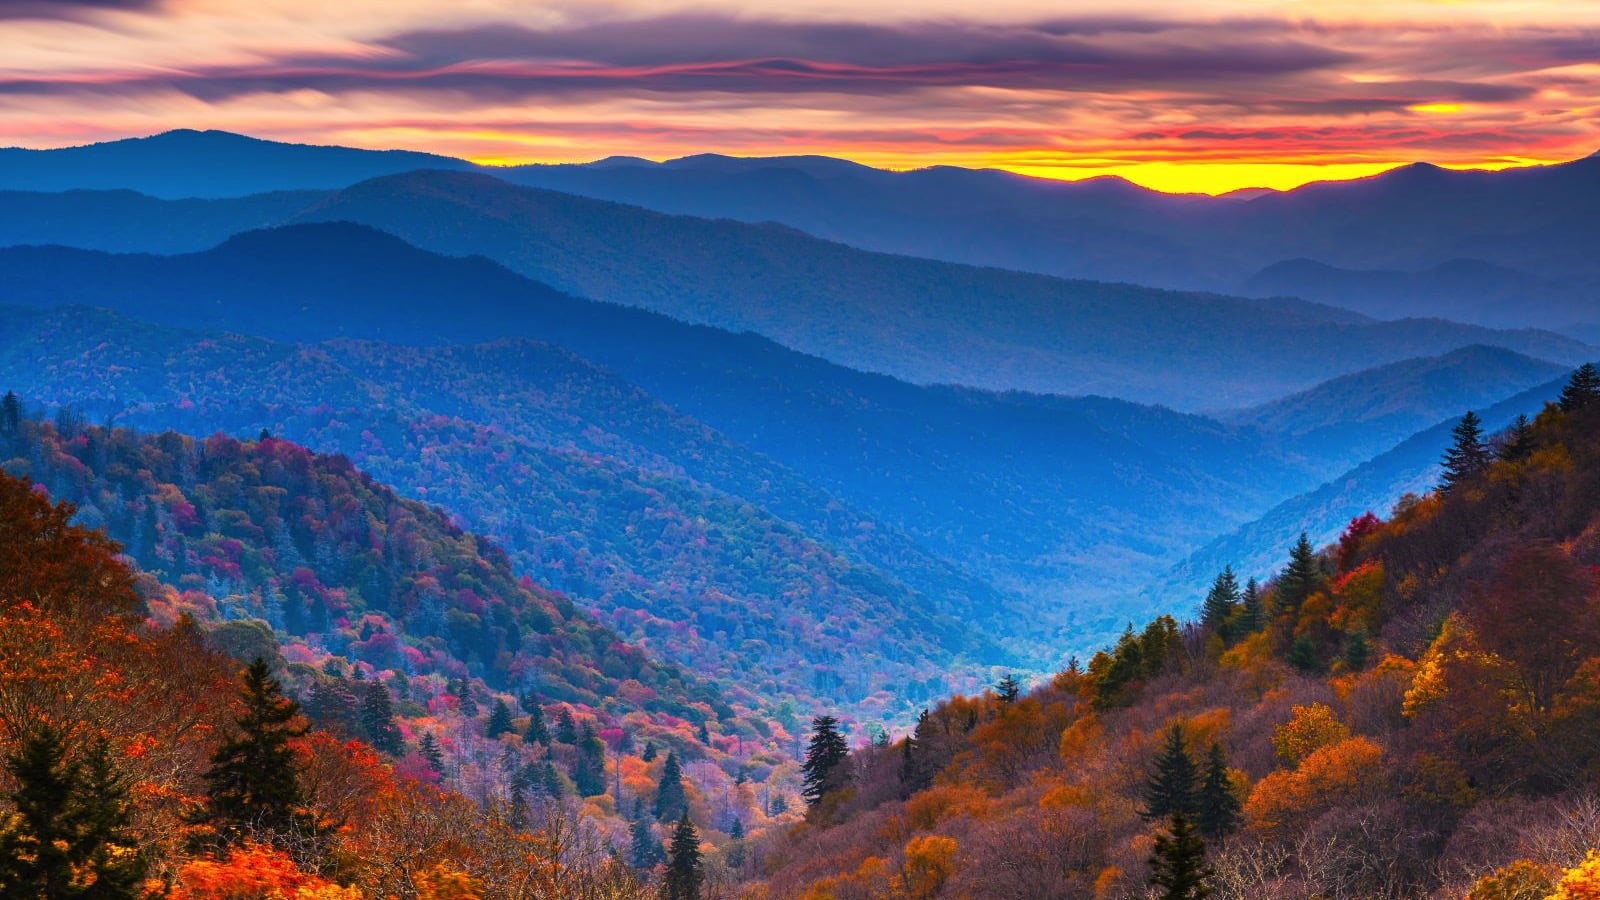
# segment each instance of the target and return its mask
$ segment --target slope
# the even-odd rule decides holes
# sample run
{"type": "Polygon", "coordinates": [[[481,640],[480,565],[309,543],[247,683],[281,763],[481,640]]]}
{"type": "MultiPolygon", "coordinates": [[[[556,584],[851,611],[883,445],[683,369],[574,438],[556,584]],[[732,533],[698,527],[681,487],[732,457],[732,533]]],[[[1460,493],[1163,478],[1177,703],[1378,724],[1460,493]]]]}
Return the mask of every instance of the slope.
{"type": "MultiPolygon", "coordinates": [[[[1440,455],[1460,417],[1456,415],[1439,422],[1305,494],[1285,501],[1258,519],[1212,541],[1159,579],[1144,593],[1151,608],[1190,609],[1197,603],[1214,575],[1228,564],[1244,575],[1264,576],[1273,562],[1282,558],[1301,531],[1320,543],[1330,541],[1353,519],[1368,512],[1385,513],[1408,495],[1419,495],[1436,485],[1440,455]]],[[[1534,387],[1477,412],[1489,432],[1505,429],[1519,415],[1532,416],[1559,394],[1564,378],[1534,387]]]]}
{"type": "Polygon", "coordinates": [[[599,610],[609,624],[671,658],[767,698],[881,705],[915,702],[878,693],[887,685],[964,683],[990,665],[1017,664],[970,623],[1004,619],[1010,606],[1005,597],[940,563],[893,531],[608,374],[559,350],[527,341],[428,351],[355,343],[302,347],[233,336],[166,330],[78,308],[40,312],[12,310],[0,361],[0,376],[26,394],[144,427],[255,434],[264,428],[327,452],[344,453],[383,480],[450,509],[471,527],[499,538],[519,569],[599,610]],[[802,526],[773,515],[774,505],[804,514],[802,526]],[[745,492],[748,498],[721,491],[691,473],[745,492]]]}
{"type": "Polygon", "coordinates": [[[1238,289],[1244,296],[1293,296],[1347,308],[1381,319],[1434,317],[1499,328],[1532,326],[1555,329],[1594,319],[1594,293],[1573,284],[1554,281],[1478,260],[1453,259],[1418,272],[1342,269],[1305,259],[1276,263],[1255,274],[1238,289]]]}
{"type": "MultiPolygon", "coordinates": [[[[961,567],[1050,603],[1047,614],[1021,617],[1009,636],[1036,625],[1048,631],[1094,607],[1087,599],[1132,586],[1138,572],[1179,559],[1223,525],[1244,522],[1311,482],[1257,435],[1192,416],[1110,400],[1049,398],[918,387],[785,350],[765,339],[687,325],[637,310],[567,298],[482,260],[439,258],[357,225],[317,224],[243,235],[208,253],[179,258],[113,257],[54,248],[4,251],[0,279],[13,299],[103,304],[167,324],[212,327],[303,342],[345,336],[430,344],[519,334],[568,347],[742,446],[712,450],[668,428],[636,424],[661,417],[611,413],[618,390],[600,380],[510,361],[501,368],[437,353],[417,357],[425,372],[454,367],[418,405],[557,448],[570,444],[635,465],[679,473],[762,508],[907,583],[945,612],[987,620],[1011,616],[1005,599],[894,537],[902,532],[961,567]],[[831,511],[832,499],[795,486],[794,472],[865,515],[831,511]],[[558,402],[564,417],[548,424],[539,411],[558,402]],[[630,436],[596,443],[591,434],[630,436]]],[[[341,356],[400,397],[416,389],[392,366],[341,356]]],[[[515,548],[522,546],[494,520],[480,525],[515,548]]],[[[60,399],[88,399],[56,385],[60,399]]],[[[222,423],[201,421],[185,426],[212,429],[222,423]]]]}
{"type": "Polygon", "coordinates": [[[907,380],[1068,394],[1094,393],[1192,408],[1257,402],[1344,372],[1475,343],[1497,344],[1541,357],[1575,361],[1586,351],[1575,341],[1536,332],[1498,332],[1430,320],[1375,324],[1345,312],[1303,303],[1178,294],[1121,285],[1080,282],[868,253],[775,227],[675,217],[551,192],[519,188],[483,176],[461,173],[415,173],[370,181],[336,193],[301,218],[362,221],[437,253],[485,255],[559,289],[737,331],[753,330],[792,348],[863,370],[884,372],[907,380]]]}
{"type": "Polygon", "coordinates": [[[0,190],[56,191],[126,189],[163,198],[206,198],[233,197],[277,191],[314,190],[346,186],[371,177],[421,169],[466,169],[472,165],[453,158],[408,151],[377,151],[273,142],[220,131],[173,130],[152,136],[54,150],[0,149],[0,190]]]}
{"type": "Polygon", "coordinates": [[[1481,409],[1563,374],[1564,367],[1499,348],[1473,346],[1439,356],[1408,360],[1336,378],[1307,391],[1252,408],[1218,415],[1220,420],[1290,437],[1292,449],[1316,461],[1319,468],[1341,470],[1357,465],[1445,418],[1470,409],[1481,409]]]}

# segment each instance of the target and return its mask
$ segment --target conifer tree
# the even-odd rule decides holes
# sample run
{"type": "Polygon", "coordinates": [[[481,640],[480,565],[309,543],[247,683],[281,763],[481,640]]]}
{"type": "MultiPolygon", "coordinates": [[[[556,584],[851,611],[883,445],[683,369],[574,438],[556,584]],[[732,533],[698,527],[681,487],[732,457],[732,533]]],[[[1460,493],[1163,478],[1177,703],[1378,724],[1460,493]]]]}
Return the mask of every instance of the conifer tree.
{"type": "Polygon", "coordinates": [[[577,743],[578,755],[574,766],[573,779],[579,795],[584,797],[601,795],[606,792],[605,773],[604,744],[598,737],[591,724],[585,720],[577,743]]]}
{"type": "Polygon", "coordinates": [[[504,700],[498,697],[485,726],[485,736],[491,741],[514,731],[510,708],[504,700]]]}
{"type": "Polygon", "coordinates": [[[371,746],[381,752],[397,756],[404,752],[403,736],[396,720],[389,691],[381,682],[375,681],[363,685],[359,713],[360,723],[371,746]]]}
{"type": "Polygon", "coordinates": [[[1213,742],[1206,764],[1206,770],[1198,793],[1195,823],[1204,836],[1211,839],[1220,839],[1233,831],[1240,825],[1242,805],[1232,788],[1225,757],[1220,743],[1213,742]]]}
{"type": "Polygon", "coordinates": [[[1163,818],[1178,813],[1193,815],[1197,807],[1198,772],[1196,767],[1185,748],[1181,725],[1174,724],[1168,731],[1166,739],[1154,762],[1154,770],[1147,780],[1144,791],[1145,807],[1140,814],[1147,820],[1163,818]]]}
{"type": "Polygon", "coordinates": [[[1474,478],[1486,469],[1491,461],[1491,454],[1483,439],[1481,421],[1474,412],[1468,411],[1452,431],[1454,442],[1443,458],[1440,488],[1441,492],[1449,492],[1464,482],[1474,478]]]}
{"type": "Polygon", "coordinates": [[[776,817],[787,813],[789,809],[789,803],[786,796],[782,792],[771,794],[768,804],[768,813],[769,817],[776,817]]]}
{"type": "Polygon", "coordinates": [[[577,726],[569,708],[563,705],[557,717],[557,726],[555,732],[555,740],[561,744],[570,745],[576,745],[578,737],[577,726]]]}
{"type": "Polygon", "coordinates": [[[563,796],[563,785],[553,763],[547,762],[542,769],[541,782],[544,793],[551,799],[558,799],[563,796]]]}
{"type": "Polygon", "coordinates": [[[1241,600],[1237,628],[1240,634],[1252,634],[1262,629],[1266,621],[1266,614],[1259,586],[1256,579],[1252,578],[1247,581],[1241,600]]]}
{"type": "Polygon", "coordinates": [[[1229,621],[1240,601],[1241,595],[1237,579],[1229,565],[1216,578],[1202,606],[1201,615],[1202,624],[1209,628],[1213,633],[1227,640],[1229,621]]]}
{"type": "Polygon", "coordinates": [[[1362,671],[1367,665],[1371,652],[1369,640],[1364,630],[1358,630],[1348,635],[1343,654],[1343,659],[1347,668],[1352,671],[1362,671]]]}
{"type": "Polygon", "coordinates": [[[725,855],[726,862],[729,867],[736,870],[743,867],[746,847],[744,842],[745,832],[741,819],[735,817],[729,827],[728,832],[730,843],[725,855]]]}
{"type": "Polygon", "coordinates": [[[996,685],[996,693],[1000,702],[1008,704],[1016,702],[1020,693],[1020,682],[1012,673],[1007,673],[996,685]]]}
{"type": "Polygon", "coordinates": [[[658,820],[666,820],[687,812],[687,797],[682,780],[681,768],[674,751],[669,751],[662,772],[652,812],[658,820]]]}
{"type": "Polygon", "coordinates": [[[419,752],[434,772],[441,775],[444,773],[444,759],[442,751],[432,732],[424,732],[419,742],[419,752]]]}
{"type": "Polygon", "coordinates": [[[646,763],[653,762],[657,757],[657,749],[652,741],[646,741],[644,748],[640,755],[640,760],[646,763]]]}
{"type": "Polygon", "coordinates": [[[453,692],[457,697],[459,701],[458,707],[461,714],[467,718],[475,718],[479,713],[479,708],[471,690],[471,683],[465,679],[461,679],[456,683],[456,687],[453,692]]]}
{"type": "Polygon", "coordinates": [[[1289,564],[1279,577],[1277,584],[1278,605],[1282,609],[1296,610],[1309,597],[1319,589],[1322,583],[1322,572],[1320,563],[1306,533],[1302,532],[1296,544],[1291,550],[1289,564]]]}
{"type": "Polygon", "coordinates": [[[294,833],[315,837],[320,830],[305,809],[305,799],[300,786],[298,764],[288,742],[307,733],[308,728],[299,718],[298,705],[283,695],[280,683],[272,677],[266,662],[258,657],[246,670],[240,691],[245,711],[235,720],[240,733],[227,735],[212,756],[210,768],[202,775],[207,784],[207,800],[198,822],[215,827],[219,841],[230,843],[247,836],[280,837],[294,833]]]}
{"type": "Polygon", "coordinates": [[[1202,900],[1212,895],[1212,890],[1207,883],[1213,874],[1205,862],[1206,844],[1182,812],[1171,813],[1168,833],[1157,835],[1152,856],[1149,863],[1152,871],[1150,884],[1159,891],[1154,895],[1162,900],[1202,900]]]}
{"type": "Polygon", "coordinates": [[[685,811],[673,832],[668,855],[667,869],[663,887],[664,900],[699,900],[703,882],[702,859],[698,834],[685,811]]]}
{"type": "Polygon", "coordinates": [[[1592,363],[1585,363],[1575,371],[1561,393],[1558,402],[1560,410],[1570,413],[1588,407],[1600,398],[1600,373],[1592,363]]]}
{"type": "Polygon", "coordinates": [[[22,415],[20,402],[15,393],[8,391],[0,402],[0,435],[9,436],[14,436],[20,433],[22,415]]]}
{"type": "Polygon", "coordinates": [[[802,768],[804,788],[802,793],[809,805],[814,806],[827,796],[843,786],[845,773],[844,764],[848,756],[848,747],[843,736],[837,728],[837,718],[825,715],[813,719],[813,732],[802,768]]]}
{"type": "Polygon", "coordinates": [[[529,723],[524,735],[524,740],[530,744],[536,743],[548,747],[552,741],[541,706],[537,702],[533,702],[531,706],[527,706],[529,713],[529,723]]]}
{"type": "Polygon", "coordinates": [[[1526,414],[1519,414],[1503,436],[1496,453],[1496,458],[1502,461],[1517,463],[1524,461],[1533,453],[1533,429],[1526,414]]]}
{"type": "Polygon", "coordinates": [[[636,805],[635,820],[631,827],[630,861],[635,868],[642,870],[649,870],[665,860],[664,848],[655,833],[654,822],[650,817],[643,815],[643,810],[636,805]]]}
{"type": "Polygon", "coordinates": [[[709,747],[711,744],[711,738],[706,721],[702,720],[699,724],[697,731],[697,737],[701,744],[709,747]]]}
{"type": "Polygon", "coordinates": [[[64,737],[52,727],[43,726],[6,760],[6,767],[18,785],[10,797],[16,812],[0,834],[0,896],[66,897],[74,869],[83,855],[78,843],[79,824],[73,809],[73,798],[80,776],[80,766],[67,760],[64,737]]]}
{"type": "Polygon", "coordinates": [[[523,830],[527,825],[527,789],[524,779],[520,777],[512,777],[508,799],[509,810],[507,820],[507,824],[514,830],[523,830]]]}

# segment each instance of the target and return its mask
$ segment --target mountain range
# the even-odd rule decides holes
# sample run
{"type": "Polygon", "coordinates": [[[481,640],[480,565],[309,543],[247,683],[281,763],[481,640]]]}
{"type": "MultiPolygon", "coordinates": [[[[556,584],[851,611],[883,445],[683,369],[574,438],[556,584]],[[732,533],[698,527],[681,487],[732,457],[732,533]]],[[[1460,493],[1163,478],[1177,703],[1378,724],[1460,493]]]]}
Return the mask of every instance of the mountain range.
{"type": "MultiPolygon", "coordinates": [[[[622,158],[588,166],[481,170],[432,158],[274,145],[216,133],[180,133],[0,164],[0,184],[37,188],[27,166],[45,166],[62,192],[0,192],[0,303],[11,304],[0,379],[34,398],[146,428],[251,436],[262,430],[338,454],[505,545],[516,569],[574,597],[620,633],[662,655],[773,700],[853,705],[865,715],[905,716],[921,698],[967,687],[1004,669],[1040,670],[1111,637],[1143,602],[1190,603],[1213,562],[1267,560],[1291,518],[1321,535],[1354,503],[1382,507],[1431,476],[1431,456],[1399,453],[1360,498],[1319,499],[1319,479],[1439,439],[1439,423],[1544,384],[1594,352],[1567,334],[1408,317],[1270,296],[1251,298],[1090,281],[941,261],[938,240],[885,213],[948,225],[974,196],[1003,219],[1020,221],[1021,198],[1126,224],[1159,220],[1190,237],[1217,227],[1224,209],[1251,229],[1272,217],[1260,203],[1311,205],[1295,222],[1396,207],[1396,196],[1446,188],[1469,197],[1497,180],[1417,168],[1354,184],[1228,198],[1166,197],[1110,180],[1065,186],[991,172],[885,173],[837,160],[697,157],[660,165],[622,158]],[[718,220],[684,215],[664,199],[679,180],[712,199],[725,179],[791,185],[789,199],[861,224],[880,220],[906,243],[889,248],[809,223],[752,222],[768,188],[729,189],[751,207],[718,220]],[[588,179],[618,186],[614,202],[586,196],[588,179]],[[76,183],[91,160],[105,181],[76,183]],[[191,156],[209,147],[218,162],[198,167],[191,156]],[[823,181],[853,198],[813,191],[823,181]]],[[[1504,173],[1535,186],[1585,170],[1504,173]]],[[[1152,255],[1178,260],[1177,244],[1151,243],[1152,255]]]]}
{"type": "Polygon", "coordinates": [[[1600,154],[1566,163],[1498,171],[1453,171],[1422,163],[1351,182],[1316,183],[1290,191],[1237,192],[1219,197],[1160,194],[1112,177],[1069,183],[992,171],[943,167],[893,173],[826,157],[739,158],[704,154],[660,163],[617,157],[586,164],[488,167],[426,154],[280,144],[219,132],[176,131],[146,138],[54,151],[0,150],[0,190],[130,189],[159,197],[231,197],[302,188],[345,188],[367,179],[419,169],[477,171],[515,183],[698,217],[777,223],[863,249],[1074,278],[1129,282],[1188,291],[1307,293],[1306,299],[1353,302],[1378,318],[1435,317],[1498,327],[1563,327],[1595,297],[1600,270],[1587,249],[1600,234],[1592,201],[1600,187],[1600,154]],[[1344,271],[1333,288],[1312,277],[1287,278],[1280,265],[1308,263],[1344,271]],[[1464,272],[1492,272],[1496,288],[1478,285],[1458,295],[1464,272]],[[1508,308],[1482,302],[1500,290],[1515,290],[1524,301],[1508,308]]]}

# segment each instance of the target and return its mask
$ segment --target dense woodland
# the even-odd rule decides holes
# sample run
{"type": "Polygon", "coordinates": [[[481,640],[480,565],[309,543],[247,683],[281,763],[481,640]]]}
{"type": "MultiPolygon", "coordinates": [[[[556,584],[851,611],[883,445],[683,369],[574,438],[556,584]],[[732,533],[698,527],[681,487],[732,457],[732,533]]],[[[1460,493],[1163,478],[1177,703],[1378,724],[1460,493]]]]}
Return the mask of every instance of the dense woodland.
{"type": "Polygon", "coordinates": [[[777,898],[988,897],[1336,898],[1443,897],[1497,898],[1593,897],[1600,888],[1600,800],[1595,793],[1600,757],[1600,378],[1586,365],[1544,413],[1488,440],[1471,413],[1458,425],[1437,491],[1403,499],[1387,522],[1370,515],[1355,519],[1336,544],[1319,552],[1302,538],[1280,575],[1263,585],[1222,572],[1195,623],[1163,616],[1027,692],[1009,680],[980,695],[954,697],[929,710],[909,735],[838,755],[814,737],[806,768],[808,808],[805,823],[765,837],[752,851],[753,896],[777,898]]]}
{"type": "MultiPolygon", "coordinates": [[[[512,576],[504,554],[425,505],[400,499],[349,464],[270,437],[249,443],[89,428],[64,415],[54,425],[28,420],[10,395],[0,409],[0,451],[14,477],[0,473],[0,599],[5,615],[0,705],[6,793],[16,810],[1,838],[16,859],[54,827],[86,855],[136,856],[127,870],[178,897],[277,896],[224,890],[246,870],[275,871],[285,890],[335,883],[356,892],[326,896],[645,896],[691,848],[706,896],[731,881],[746,838],[798,814],[792,712],[760,710],[616,637],[559,596],[512,576]],[[217,771],[230,746],[258,770],[264,753],[235,745],[253,730],[281,735],[287,799],[276,814],[235,810],[228,839],[214,838],[217,771]],[[69,795],[93,773],[115,788],[116,840],[72,836],[80,824],[36,822],[37,789],[69,795]],[[241,682],[240,665],[255,659],[264,667],[241,682]],[[52,505],[45,491],[78,503],[52,505]]],[[[25,894],[49,866],[45,859],[31,869],[0,872],[0,887],[25,894]]],[[[91,870],[75,849],[60,861],[92,896],[141,896],[90,891],[91,870]]]]}

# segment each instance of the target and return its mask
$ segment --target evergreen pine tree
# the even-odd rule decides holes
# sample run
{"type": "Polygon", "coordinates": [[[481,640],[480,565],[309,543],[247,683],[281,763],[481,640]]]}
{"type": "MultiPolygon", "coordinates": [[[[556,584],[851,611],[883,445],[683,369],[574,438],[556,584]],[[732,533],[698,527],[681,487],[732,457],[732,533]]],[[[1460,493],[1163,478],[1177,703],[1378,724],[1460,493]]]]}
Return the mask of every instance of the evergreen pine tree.
{"type": "Polygon", "coordinates": [[[685,813],[687,809],[687,798],[682,779],[681,768],[674,751],[669,751],[661,775],[653,808],[654,817],[659,820],[666,820],[685,813]]]}
{"type": "Polygon", "coordinates": [[[664,849],[656,834],[653,820],[646,816],[637,816],[631,827],[630,861],[635,868],[648,871],[666,859],[664,849]]]}
{"type": "Polygon", "coordinates": [[[443,775],[444,771],[444,756],[438,743],[432,732],[424,732],[419,742],[419,752],[427,762],[430,768],[437,774],[443,775]]]}
{"type": "Polygon", "coordinates": [[[1487,469],[1491,459],[1490,451],[1483,439],[1481,421],[1474,412],[1468,411],[1452,431],[1454,442],[1443,458],[1440,491],[1449,492],[1464,482],[1471,480],[1487,469]]]}
{"type": "Polygon", "coordinates": [[[304,808],[305,799],[300,786],[298,764],[288,742],[309,730],[298,718],[298,705],[283,695],[281,685],[271,675],[266,662],[258,657],[245,672],[241,692],[245,711],[235,720],[241,732],[226,736],[212,756],[210,768],[202,775],[207,784],[206,804],[197,821],[215,827],[219,841],[230,843],[247,836],[280,837],[295,833],[313,837],[320,831],[304,808]]]}
{"type": "Polygon", "coordinates": [[[1525,461],[1533,453],[1533,429],[1526,415],[1520,414],[1504,434],[1496,454],[1497,459],[1513,463],[1525,461]]]}
{"type": "Polygon", "coordinates": [[[663,889],[663,897],[667,900],[699,900],[703,881],[702,861],[699,838],[685,811],[672,834],[663,889]]]}
{"type": "Polygon", "coordinates": [[[1175,813],[1191,815],[1196,811],[1198,778],[1197,768],[1185,749],[1181,725],[1174,725],[1168,730],[1165,742],[1154,760],[1154,771],[1147,780],[1144,791],[1145,807],[1140,814],[1147,820],[1163,818],[1175,813]]]}
{"type": "Polygon", "coordinates": [[[657,757],[657,749],[653,742],[646,741],[644,748],[640,755],[640,760],[646,763],[653,762],[657,757]]]}
{"type": "Polygon", "coordinates": [[[1012,674],[1008,672],[996,685],[996,692],[1000,702],[1008,704],[1016,702],[1020,693],[1020,681],[1012,674]]]}
{"type": "Polygon", "coordinates": [[[728,866],[736,870],[743,867],[746,847],[744,843],[745,833],[742,821],[736,816],[727,830],[730,843],[725,854],[725,859],[728,866]]]}
{"type": "Polygon", "coordinates": [[[1280,609],[1297,610],[1304,601],[1319,589],[1322,583],[1322,573],[1320,563],[1306,533],[1302,532],[1295,546],[1291,549],[1290,562],[1278,579],[1276,595],[1280,609]]]}
{"type": "Polygon", "coordinates": [[[578,734],[576,724],[569,708],[563,705],[557,717],[557,726],[555,732],[555,740],[563,745],[576,745],[578,734]]]}
{"type": "Polygon", "coordinates": [[[1168,833],[1157,836],[1150,862],[1152,887],[1156,888],[1158,900],[1203,900],[1213,893],[1207,882],[1214,873],[1205,863],[1206,844],[1182,812],[1171,813],[1168,833]]]}
{"type": "Polygon", "coordinates": [[[16,811],[0,836],[0,895],[21,897],[32,896],[53,898],[67,896],[74,868],[84,856],[78,843],[79,824],[73,802],[81,771],[78,765],[67,760],[63,735],[50,726],[43,726],[6,760],[6,767],[18,785],[10,797],[16,811]]]}
{"type": "Polygon", "coordinates": [[[109,742],[102,738],[92,744],[85,758],[79,792],[80,845],[85,857],[83,869],[93,873],[92,883],[78,895],[89,900],[117,900],[147,896],[143,884],[148,863],[136,840],[128,831],[131,824],[131,808],[129,800],[129,778],[117,771],[112,761],[109,742]]]}
{"type": "Polygon", "coordinates": [[[697,737],[701,744],[709,747],[711,744],[711,738],[706,721],[702,721],[698,726],[697,737]]]}
{"type": "Polygon", "coordinates": [[[1241,804],[1233,790],[1221,744],[1213,742],[1207,761],[1205,774],[1199,790],[1195,821],[1201,833],[1210,839],[1218,839],[1234,831],[1241,822],[1241,804]]]}
{"type": "Polygon", "coordinates": [[[524,735],[525,741],[530,744],[538,744],[548,747],[552,741],[541,706],[535,701],[531,706],[527,707],[529,714],[529,723],[524,735]]]}
{"type": "Polygon", "coordinates": [[[825,715],[813,719],[813,732],[802,768],[804,788],[802,792],[809,805],[814,806],[827,796],[843,786],[847,770],[844,765],[848,756],[848,747],[843,736],[838,729],[836,717],[825,715]]]}
{"type": "Polygon", "coordinates": [[[1229,622],[1241,599],[1240,589],[1235,575],[1229,565],[1217,577],[1206,597],[1201,610],[1201,622],[1215,634],[1227,641],[1229,635],[1229,622]]]}
{"type": "Polygon", "coordinates": [[[1322,663],[1316,643],[1308,636],[1302,635],[1291,644],[1286,660],[1293,666],[1303,672],[1316,672],[1321,669],[1322,663]]]}
{"type": "Polygon", "coordinates": [[[604,746],[589,722],[585,720],[577,743],[578,755],[574,765],[573,779],[579,795],[585,797],[601,795],[606,792],[604,746]]]}
{"type": "Polygon", "coordinates": [[[8,391],[0,402],[0,435],[9,436],[14,436],[20,433],[22,415],[20,402],[15,393],[8,391]]]}
{"type": "Polygon", "coordinates": [[[1365,630],[1357,630],[1349,635],[1346,640],[1343,656],[1346,667],[1352,671],[1360,671],[1366,668],[1370,655],[1370,644],[1365,630]]]}
{"type": "Polygon", "coordinates": [[[485,736],[492,741],[504,735],[514,731],[510,708],[504,700],[498,697],[485,726],[485,736]]]}
{"type": "Polygon", "coordinates": [[[1240,613],[1236,624],[1239,634],[1252,634],[1262,629],[1266,621],[1265,610],[1259,586],[1255,579],[1251,578],[1247,581],[1240,604],[1240,613]]]}
{"type": "Polygon", "coordinates": [[[768,806],[768,813],[769,817],[775,817],[783,815],[789,811],[789,803],[786,796],[781,792],[770,795],[768,806]]]}
{"type": "Polygon", "coordinates": [[[479,713],[479,708],[471,688],[471,684],[467,679],[462,679],[457,682],[457,686],[454,692],[459,701],[458,709],[465,718],[476,718],[479,713]]]}
{"type": "Polygon", "coordinates": [[[361,686],[361,698],[358,716],[363,730],[371,746],[381,752],[396,756],[404,752],[403,736],[397,723],[389,690],[380,682],[374,681],[361,686]]]}
{"type": "Polygon", "coordinates": [[[563,796],[563,785],[553,763],[546,763],[543,768],[541,776],[541,783],[545,794],[552,799],[558,799],[563,796]]]}
{"type": "Polygon", "coordinates": [[[1561,393],[1558,404],[1562,411],[1570,413],[1589,406],[1600,398],[1600,373],[1592,363],[1585,363],[1575,371],[1561,393]]]}
{"type": "Polygon", "coordinates": [[[520,831],[527,827],[527,788],[524,780],[519,776],[511,779],[508,801],[508,811],[507,824],[514,830],[520,831]]]}

